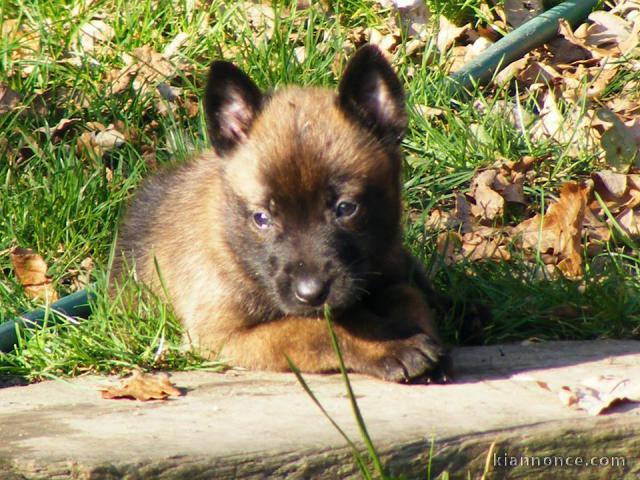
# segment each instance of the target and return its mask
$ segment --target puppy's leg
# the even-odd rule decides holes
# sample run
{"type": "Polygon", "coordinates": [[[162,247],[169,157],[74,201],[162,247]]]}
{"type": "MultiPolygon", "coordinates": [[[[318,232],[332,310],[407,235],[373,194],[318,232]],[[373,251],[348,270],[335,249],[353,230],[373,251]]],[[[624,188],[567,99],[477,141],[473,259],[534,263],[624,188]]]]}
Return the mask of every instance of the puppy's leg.
{"type": "MultiPolygon", "coordinates": [[[[333,324],[348,369],[354,371],[397,382],[421,378],[441,377],[440,362],[446,353],[435,333],[427,308],[418,292],[409,286],[399,286],[389,290],[389,298],[384,293],[379,302],[383,307],[376,308],[383,316],[371,310],[359,309],[343,313],[333,324]]],[[[219,352],[220,357],[235,365],[256,369],[284,371],[288,370],[285,354],[304,372],[325,372],[338,370],[337,358],[332,348],[325,320],[321,318],[313,318],[289,316],[273,321],[231,331],[223,338],[198,335],[200,346],[212,352],[219,352]]]]}

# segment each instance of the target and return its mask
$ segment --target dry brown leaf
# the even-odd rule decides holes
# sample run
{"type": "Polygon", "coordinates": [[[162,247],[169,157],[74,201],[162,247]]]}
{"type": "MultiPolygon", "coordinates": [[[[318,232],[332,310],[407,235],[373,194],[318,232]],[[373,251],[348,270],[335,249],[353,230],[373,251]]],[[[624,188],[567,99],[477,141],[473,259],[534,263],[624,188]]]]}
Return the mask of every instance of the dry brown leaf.
{"type": "Polygon", "coordinates": [[[448,72],[455,72],[459,70],[465,66],[465,57],[467,49],[467,46],[453,46],[449,51],[447,55],[447,66],[448,72]]]}
{"type": "Polygon", "coordinates": [[[34,130],[36,132],[46,134],[44,135],[53,139],[58,139],[63,136],[66,132],[74,126],[78,124],[82,120],[79,118],[62,118],[57,124],[52,127],[41,127],[34,130]]]}
{"type": "Polygon", "coordinates": [[[591,54],[586,49],[575,44],[563,37],[557,37],[548,43],[547,46],[548,51],[551,57],[550,60],[555,65],[560,67],[569,68],[576,62],[584,61],[592,58],[591,54]]]}
{"type": "Polygon", "coordinates": [[[587,30],[588,34],[586,40],[586,44],[588,45],[611,50],[617,56],[628,53],[622,50],[621,44],[626,41],[625,48],[632,49],[638,44],[638,30],[632,31],[634,26],[622,18],[610,12],[598,10],[591,13],[588,18],[594,23],[587,30]],[[632,33],[635,33],[635,38],[632,38],[632,33]],[[628,42],[631,37],[634,41],[628,42]]]}
{"type": "Polygon", "coordinates": [[[524,181],[530,171],[536,160],[534,156],[526,156],[516,162],[506,162],[497,166],[498,172],[492,185],[493,189],[502,195],[507,202],[525,204],[524,191],[524,181]]]}
{"type": "Polygon", "coordinates": [[[163,50],[162,54],[165,58],[170,59],[178,54],[179,50],[184,46],[189,38],[188,34],[184,32],[180,32],[174,38],[163,50]]]}
{"type": "Polygon", "coordinates": [[[513,27],[516,28],[537,16],[544,11],[543,1],[539,0],[505,0],[504,5],[504,12],[506,17],[506,21],[513,27]]]}
{"type": "Polygon", "coordinates": [[[71,284],[71,291],[77,291],[83,289],[91,282],[91,273],[94,268],[94,263],[91,257],[86,257],[80,264],[79,269],[72,269],[66,272],[64,281],[71,284]]]}
{"type": "Polygon", "coordinates": [[[426,118],[433,118],[440,117],[444,116],[445,112],[444,110],[436,107],[432,107],[425,105],[419,104],[415,104],[414,108],[419,115],[426,118]]]}
{"type": "Polygon", "coordinates": [[[585,215],[583,223],[583,231],[587,240],[587,252],[591,255],[598,254],[602,247],[602,243],[610,241],[611,235],[611,230],[607,223],[603,221],[595,215],[592,209],[588,207],[585,210],[585,215]]]}
{"type": "Polygon", "coordinates": [[[126,137],[122,132],[118,131],[114,125],[105,126],[98,122],[88,122],[86,126],[88,130],[78,137],[77,141],[77,145],[80,151],[87,150],[100,157],[110,150],[123,146],[127,141],[126,137]]]}
{"type": "Polygon", "coordinates": [[[431,211],[429,217],[425,221],[425,227],[429,230],[435,231],[440,230],[453,228],[457,228],[459,224],[453,213],[448,211],[444,211],[440,209],[436,208],[431,211]]]}
{"type": "Polygon", "coordinates": [[[587,87],[586,94],[587,98],[592,99],[599,98],[604,93],[606,88],[618,72],[617,66],[614,68],[595,68],[591,69],[594,75],[589,76],[593,78],[587,87]]]}
{"type": "Polygon", "coordinates": [[[494,182],[498,173],[497,169],[489,169],[477,174],[471,183],[471,187],[470,196],[475,200],[475,204],[471,206],[471,211],[473,215],[484,220],[493,220],[503,215],[504,209],[504,198],[492,188],[494,182]]]}
{"type": "Polygon", "coordinates": [[[528,53],[525,56],[513,62],[508,65],[497,74],[494,79],[495,83],[500,86],[504,86],[514,78],[520,75],[520,74],[528,65],[532,57],[528,53]]]}
{"type": "MultiPolygon", "coordinates": [[[[239,2],[239,10],[243,12],[248,22],[255,43],[267,42],[271,40],[274,34],[275,30],[276,13],[270,5],[249,1],[239,2]]],[[[286,11],[280,11],[280,15],[286,15],[286,11]]]]}
{"type": "Polygon", "coordinates": [[[537,141],[549,139],[567,146],[568,152],[572,155],[579,155],[587,151],[600,151],[601,134],[596,128],[596,111],[592,109],[585,110],[581,105],[569,105],[563,114],[558,105],[555,93],[551,90],[547,90],[539,118],[531,127],[530,132],[532,138],[537,141]]]}
{"type": "MultiPolygon", "coordinates": [[[[420,0],[388,0],[388,3],[392,4],[398,9],[400,16],[400,23],[406,28],[408,35],[413,36],[426,37],[427,33],[427,23],[431,16],[430,12],[424,1],[420,0]]],[[[384,0],[379,3],[384,3],[384,0]]]]}
{"type": "Polygon", "coordinates": [[[168,79],[174,76],[176,72],[176,67],[167,57],[153,50],[151,46],[145,44],[145,46],[134,49],[132,53],[123,55],[125,62],[125,67],[119,70],[111,71],[107,77],[107,81],[110,85],[112,94],[123,93],[131,84],[135,91],[153,92],[159,83],[168,79]]]}
{"type": "Polygon", "coordinates": [[[566,406],[570,406],[575,405],[578,401],[577,395],[569,387],[563,386],[558,392],[558,396],[562,404],[566,406]]]}
{"type": "Polygon", "coordinates": [[[109,42],[115,35],[115,31],[110,25],[100,18],[96,18],[88,21],[79,27],[77,31],[75,41],[74,39],[75,46],[79,53],[86,53],[90,54],[95,53],[98,47],[102,44],[109,42]]]}
{"type": "Polygon", "coordinates": [[[455,42],[459,38],[470,29],[469,23],[459,27],[458,27],[450,21],[443,15],[439,15],[439,25],[436,43],[438,49],[441,53],[445,53],[455,42]]]}
{"type": "Polygon", "coordinates": [[[606,412],[612,405],[623,401],[636,402],[640,402],[640,382],[628,378],[624,378],[614,375],[601,375],[595,377],[589,378],[582,381],[580,386],[574,387],[566,386],[562,386],[559,392],[560,399],[563,404],[567,406],[574,406],[579,409],[584,410],[590,415],[598,415],[606,412]]]}
{"type": "Polygon", "coordinates": [[[615,218],[616,222],[623,232],[627,234],[630,238],[634,239],[640,237],[640,211],[629,209],[631,208],[624,208],[615,218]]]}
{"type": "Polygon", "coordinates": [[[527,374],[521,373],[510,375],[509,379],[520,382],[532,382],[538,387],[548,391],[552,391],[550,387],[547,382],[539,380],[532,376],[527,374]]]}
{"type": "Polygon", "coordinates": [[[144,373],[136,369],[131,376],[120,381],[119,385],[100,386],[99,389],[102,393],[102,397],[106,399],[120,399],[124,398],[142,401],[155,400],[165,400],[170,396],[179,396],[183,393],[173,385],[167,374],[161,372],[153,374],[144,373]]]}
{"type": "MultiPolygon", "coordinates": [[[[11,58],[21,69],[19,73],[24,77],[30,74],[35,67],[35,61],[40,51],[40,40],[39,29],[31,27],[24,19],[22,20],[3,18],[0,22],[0,34],[5,41],[19,46],[11,50],[11,58]]],[[[8,70],[5,78],[10,77],[13,72],[8,70]]]]}
{"type": "MultiPolygon", "coordinates": [[[[604,219],[609,220],[605,212],[605,207],[616,219],[620,216],[628,234],[635,232],[634,219],[636,214],[634,212],[640,204],[640,175],[636,174],[624,174],[608,171],[603,171],[592,174],[594,182],[594,192],[598,194],[599,198],[594,198],[589,205],[589,210],[593,212],[594,217],[598,217],[604,219]]],[[[604,223],[599,220],[590,220],[589,223],[594,224],[595,222],[604,223]]],[[[608,234],[606,238],[608,241],[608,234]]]]}
{"type": "Polygon", "coordinates": [[[466,65],[479,56],[492,45],[494,42],[484,37],[480,37],[471,44],[466,47],[463,60],[466,65]]]}
{"type": "Polygon", "coordinates": [[[17,92],[8,87],[6,84],[0,84],[0,115],[14,110],[17,106],[21,99],[21,95],[17,92]]]}
{"type": "Polygon", "coordinates": [[[114,126],[109,126],[108,128],[102,131],[96,132],[93,138],[94,144],[106,150],[117,148],[125,144],[125,138],[124,134],[116,130],[114,126]]]}
{"type": "Polygon", "coordinates": [[[559,24],[559,33],[569,42],[583,49],[595,58],[605,58],[611,55],[611,51],[596,47],[587,43],[587,25],[583,24],[574,32],[570,24],[564,19],[560,19],[559,24]]]}
{"type": "Polygon", "coordinates": [[[376,45],[389,61],[392,59],[392,54],[395,50],[400,40],[392,33],[388,33],[384,34],[375,28],[368,28],[366,31],[366,35],[369,43],[376,45]]]}
{"type": "Polygon", "coordinates": [[[456,252],[459,250],[462,244],[462,237],[456,232],[452,231],[448,231],[440,234],[437,239],[436,248],[437,251],[448,265],[454,264],[457,258],[456,252]]]}
{"type": "Polygon", "coordinates": [[[425,222],[425,227],[430,230],[453,229],[459,229],[463,234],[472,231],[473,227],[473,219],[471,215],[471,208],[464,195],[456,193],[455,207],[453,212],[445,211],[438,209],[433,209],[429,217],[425,222]]]}
{"type": "Polygon", "coordinates": [[[581,185],[574,182],[568,182],[561,187],[559,200],[549,206],[545,215],[538,214],[534,217],[523,222],[514,228],[513,232],[518,238],[525,250],[533,251],[537,250],[541,253],[549,254],[558,261],[557,266],[568,278],[576,278],[582,276],[582,246],[581,237],[587,202],[591,189],[591,185],[581,185]]]}
{"type": "Polygon", "coordinates": [[[15,274],[19,282],[23,287],[25,292],[30,298],[44,300],[47,304],[57,300],[58,296],[51,279],[46,274],[48,268],[46,263],[41,256],[30,249],[16,247],[11,252],[10,256],[14,269],[15,274]]]}
{"type": "Polygon", "coordinates": [[[594,191],[598,193],[605,200],[619,199],[627,192],[627,175],[611,171],[600,171],[592,174],[591,177],[594,181],[594,191]]]}
{"type": "Polygon", "coordinates": [[[482,229],[462,235],[461,255],[469,260],[475,261],[487,259],[507,261],[511,259],[511,255],[505,244],[505,239],[503,235],[494,229],[490,229],[486,227],[481,227],[482,229]]]}
{"type": "Polygon", "coordinates": [[[565,120],[558,107],[554,92],[548,91],[544,103],[540,112],[540,120],[538,124],[541,128],[540,132],[535,126],[532,129],[532,135],[536,140],[544,138],[553,138],[561,143],[565,143],[569,141],[571,137],[570,129],[565,128],[565,120]]]}

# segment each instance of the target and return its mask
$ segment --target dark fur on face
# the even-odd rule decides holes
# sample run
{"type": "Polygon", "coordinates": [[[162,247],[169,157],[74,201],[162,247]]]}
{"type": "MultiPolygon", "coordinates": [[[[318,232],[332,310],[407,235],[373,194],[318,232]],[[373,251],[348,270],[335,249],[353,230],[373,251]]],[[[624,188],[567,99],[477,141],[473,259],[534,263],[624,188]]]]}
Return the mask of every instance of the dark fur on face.
{"type": "Polygon", "coordinates": [[[266,97],[257,95],[258,89],[246,78],[227,64],[220,64],[219,74],[226,78],[213,84],[207,97],[210,118],[219,119],[226,111],[237,114],[225,123],[242,127],[229,127],[226,139],[214,134],[211,139],[219,152],[233,157],[225,167],[225,175],[229,180],[225,189],[226,201],[233,206],[236,214],[227,217],[228,240],[238,259],[264,289],[274,309],[286,314],[316,314],[325,303],[337,310],[348,307],[370,293],[380,272],[375,257],[383,257],[386,246],[399,237],[400,189],[400,154],[397,143],[405,127],[402,87],[388,65],[377,52],[365,51],[355,58],[347,69],[337,95],[328,95],[325,90],[291,89],[266,97]],[[249,168],[259,165],[252,173],[261,187],[260,194],[243,197],[232,184],[236,169],[249,168]],[[361,64],[369,61],[368,75],[363,76],[361,64]],[[218,99],[231,98],[233,104],[225,105],[218,99]],[[251,158],[245,164],[235,159],[251,158]]]}
{"type": "Polygon", "coordinates": [[[337,92],[311,87],[288,87],[265,96],[244,72],[228,62],[212,63],[204,101],[213,151],[204,153],[183,165],[149,179],[134,199],[122,224],[112,278],[120,278],[125,263],[134,265],[138,277],[162,295],[156,264],[160,268],[170,302],[186,327],[188,338],[210,357],[221,353],[234,363],[252,368],[286,369],[285,352],[305,371],[325,371],[335,369],[335,358],[321,319],[324,304],[332,308],[349,368],[395,381],[434,375],[443,352],[421,294],[409,284],[415,263],[402,246],[400,185],[401,155],[398,144],[406,128],[403,89],[397,77],[378,49],[368,45],[358,51],[348,64],[337,92]]]}

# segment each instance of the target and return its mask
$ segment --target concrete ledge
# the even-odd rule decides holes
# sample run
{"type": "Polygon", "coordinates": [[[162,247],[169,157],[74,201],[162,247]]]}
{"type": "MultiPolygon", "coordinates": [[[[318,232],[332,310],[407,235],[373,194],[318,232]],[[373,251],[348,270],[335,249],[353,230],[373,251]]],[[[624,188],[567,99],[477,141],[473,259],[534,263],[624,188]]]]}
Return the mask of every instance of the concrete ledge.
{"type": "MultiPolygon", "coordinates": [[[[0,388],[0,480],[36,478],[77,479],[165,479],[298,478],[329,479],[359,477],[346,444],[303,391],[291,374],[229,372],[225,374],[180,372],[171,377],[178,387],[186,389],[186,395],[166,402],[142,402],[102,400],[95,386],[107,383],[110,379],[89,377],[24,386],[0,388]]],[[[433,440],[432,478],[446,469],[453,478],[479,477],[489,459],[493,478],[640,478],[640,404],[621,405],[615,412],[597,418],[563,406],[555,395],[528,382],[510,380],[512,374],[524,372],[553,386],[575,385],[585,378],[600,374],[615,374],[640,380],[640,341],[592,341],[459,348],[453,353],[458,372],[455,384],[416,386],[394,385],[354,374],[352,380],[366,423],[390,474],[414,478],[426,478],[430,447],[433,440]],[[576,467],[494,466],[495,461],[535,461],[528,457],[570,457],[624,457],[624,465],[588,466],[576,467]]],[[[305,376],[323,405],[355,441],[360,439],[339,375],[305,376]]]]}

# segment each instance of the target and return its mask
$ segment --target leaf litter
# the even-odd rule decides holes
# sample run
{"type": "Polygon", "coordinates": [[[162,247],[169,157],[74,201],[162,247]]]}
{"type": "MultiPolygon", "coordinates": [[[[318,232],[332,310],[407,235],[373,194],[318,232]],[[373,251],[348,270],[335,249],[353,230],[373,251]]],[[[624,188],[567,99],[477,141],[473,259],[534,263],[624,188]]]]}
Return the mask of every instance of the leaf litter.
{"type": "MultiPolygon", "coordinates": [[[[491,167],[477,170],[466,192],[454,192],[456,201],[435,207],[426,221],[426,229],[438,235],[437,248],[446,263],[486,260],[507,261],[516,258],[529,262],[542,263],[549,274],[559,274],[571,279],[582,279],[586,261],[602,252],[606,244],[620,234],[633,241],[640,239],[640,99],[637,82],[634,86],[624,85],[619,93],[608,94],[611,83],[622,73],[640,69],[640,3],[635,0],[617,0],[609,10],[592,11],[587,21],[574,30],[563,19],[559,25],[557,38],[506,67],[493,81],[500,86],[517,86],[514,100],[477,104],[478,112],[499,112],[521,132],[535,142],[549,142],[564,145],[569,156],[592,155],[601,167],[588,178],[570,179],[559,185],[556,195],[547,191],[543,199],[531,201],[531,193],[539,191],[536,184],[545,180],[538,168],[543,159],[524,157],[515,161],[499,160],[491,167]],[[537,105],[537,109],[524,111],[518,107],[528,102],[537,105]]],[[[478,38],[490,38],[468,25],[458,27],[440,19],[440,31],[445,33],[437,47],[451,53],[449,69],[457,69],[456,57],[468,55],[478,38]]],[[[541,8],[537,2],[521,2],[514,0],[486,12],[498,31],[511,25],[519,25],[541,8]]],[[[482,125],[471,125],[469,130],[481,145],[486,135],[482,125]]],[[[429,106],[421,106],[423,112],[428,112],[429,106]]]]}

